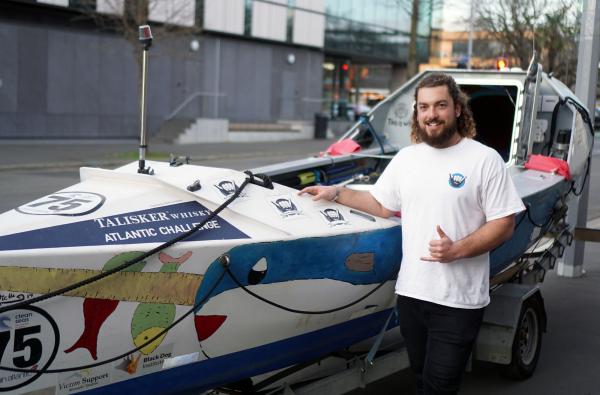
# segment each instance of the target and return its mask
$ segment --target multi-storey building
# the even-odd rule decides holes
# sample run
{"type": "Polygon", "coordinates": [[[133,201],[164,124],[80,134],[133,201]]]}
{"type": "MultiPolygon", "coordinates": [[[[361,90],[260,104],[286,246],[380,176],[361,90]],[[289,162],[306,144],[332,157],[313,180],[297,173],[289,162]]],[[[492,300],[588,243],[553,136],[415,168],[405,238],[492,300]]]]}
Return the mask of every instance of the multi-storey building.
{"type": "MultiPolygon", "coordinates": [[[[312,122],[315,113],[325,111],[340,117],[349,117],[374,101],[405,77],[410,29],[410,1],[372,0],[148,0],[147,17],[155,27],[155,41],[149,57],[148,122],[150,134],[155,134],[167,122],[200,118],[225,118],[236,123],[274,123],[280,121],[312,122]],[[177,27],[179,34],[172,33],[166,27],[177,27]]],[[[134,40],[127,40],[117,21],[125,8],[142,0],[3,0],[0,4],[0,138],[132,138],[138,131],[139,62],[134,40]],[[113,24],[98,24],[99,15],[113,15],[113,24]]],[[[417,45],[419,61],[427,61],[431,20],[430,1],[421,1],[417,45]]]]}

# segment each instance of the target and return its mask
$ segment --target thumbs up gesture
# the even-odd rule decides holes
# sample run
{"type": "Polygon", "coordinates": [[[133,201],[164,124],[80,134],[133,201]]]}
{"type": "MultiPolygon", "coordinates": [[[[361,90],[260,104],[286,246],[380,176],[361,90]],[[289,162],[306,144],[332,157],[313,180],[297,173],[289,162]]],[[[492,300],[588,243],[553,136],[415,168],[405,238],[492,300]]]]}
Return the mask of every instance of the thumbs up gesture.
{"type": "Polygon", "coordinates": [[[430,241],[429,246],[429,251],[430,255],[425,257],[421,257],[421,260],[431,262],[449,263],[457,259],[454,242],[449,238],[439,225],[435,226],[440,239],[435,239],[430,241]]]}

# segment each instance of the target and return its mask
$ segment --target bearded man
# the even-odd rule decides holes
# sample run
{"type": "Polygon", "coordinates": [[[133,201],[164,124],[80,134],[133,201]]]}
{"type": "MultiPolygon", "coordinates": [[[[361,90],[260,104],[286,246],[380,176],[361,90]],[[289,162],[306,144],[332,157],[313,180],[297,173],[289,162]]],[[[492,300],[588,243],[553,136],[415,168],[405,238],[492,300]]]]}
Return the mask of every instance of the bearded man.
{"type": "Polygon", "coordinates": [[[417,379],[417,394],[456,394],[459,390],[465,367],[482,322],[484,308],[489,302],[489,252],[511,237],[515,226],[515,214],[525,209],[499,153],[475,140],[475,125],[466,97],[451,76],[435,72],[422,79],[416,88],[411,135],[414,144],[399,151],[386,168],[371,191],[359,191],[332,186],[310,186],[299,192],[312,194],[314,199],[336,200],[340,203],[382,217],[390,217],[397,211],[402,211],[402,261],[395,289],[400,320],[400,329],[405,341],[410,363],[417,379]]]}

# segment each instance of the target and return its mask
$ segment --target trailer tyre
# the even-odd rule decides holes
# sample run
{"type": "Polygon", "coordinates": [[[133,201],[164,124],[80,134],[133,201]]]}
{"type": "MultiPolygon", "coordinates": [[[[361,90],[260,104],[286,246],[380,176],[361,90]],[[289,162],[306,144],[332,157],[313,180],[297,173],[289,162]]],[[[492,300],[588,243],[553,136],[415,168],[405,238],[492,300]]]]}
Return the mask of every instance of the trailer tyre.
{"type": "Polygon", "coordinates": [[[541,349],[543,330],[543,324],[545,317],[543,307],[538,297],[533,296],[527,299],[523,304],[519,318],[519,322],[516,331],[512,347],[512,359],[510,365],[507,366],[506,371],[507,376],[511,378],[521,380],[529,378],[534,372],[536,367],[541,349]]]}

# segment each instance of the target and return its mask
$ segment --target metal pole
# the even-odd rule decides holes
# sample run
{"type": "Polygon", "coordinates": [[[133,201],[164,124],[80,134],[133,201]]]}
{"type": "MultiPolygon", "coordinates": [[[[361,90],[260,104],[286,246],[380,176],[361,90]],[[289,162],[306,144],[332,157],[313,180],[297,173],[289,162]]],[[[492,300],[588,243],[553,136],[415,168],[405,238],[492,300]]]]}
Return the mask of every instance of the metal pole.
{"type": "MultiPolygon", "coordinates": [[[[578,53],[577,75],[575,93],[587,107],[593,122],[598,75],[598,68],[600,57],[600,1],[592,0],[585,0],[583,4],[583,11],[581,19],[581,29],[578,53]]],[[[585,243],[576,239],[573,244],[565,250],[564,258],[558,264],[557,273],[562,276],[569,277],[577,277],[584,274],[583,265],[585,243]]],[[[568,223],[575,223],[575,227],[586,227],[588,206],[590,176],[580,197],[569,204],[568,223]]]]}
{"type": "Polygon", "coordinates": [[[473,41],[474,9],[475,5],[474,4],[474,0],[471,0],[470,5],[470,12],[468,42],[468,58],[467,69],[471,70],[472,66],[473,41]]]}
{"type": "Polygon", "coordinates": [[[140,99],[140,134],[139,157],[139,164],[138,173],[145,174],[153,174],[152,169],[145,167],[145,158],[147,146],[146,119],[146,112],[147,106],[146,102],[147,86],[148,51],[152,43],[152,34],[149,25],[144,25],[139,27],[139,41],[143,44],[142,67],[141,96],[140,99]]]}
{"type": "Polygon", "coordinates": [[[146,113],[147,107],[146,103],[147,83],[147,66],[148,50],[144,47],[142,58],[142,76],[140,106],[140,134],[139,157],[139,167],[138,172],[143,174],[145,167],[145,156],[147,147],[146,126],[146,113]]]}

